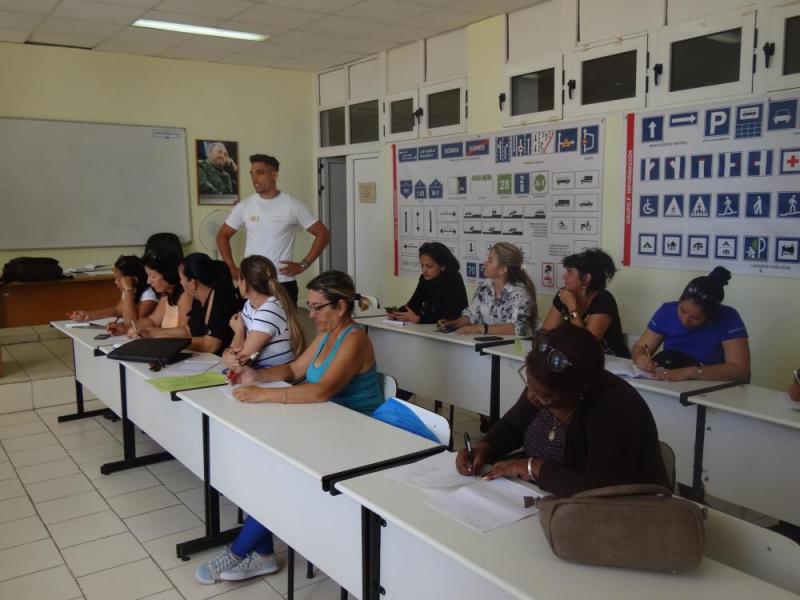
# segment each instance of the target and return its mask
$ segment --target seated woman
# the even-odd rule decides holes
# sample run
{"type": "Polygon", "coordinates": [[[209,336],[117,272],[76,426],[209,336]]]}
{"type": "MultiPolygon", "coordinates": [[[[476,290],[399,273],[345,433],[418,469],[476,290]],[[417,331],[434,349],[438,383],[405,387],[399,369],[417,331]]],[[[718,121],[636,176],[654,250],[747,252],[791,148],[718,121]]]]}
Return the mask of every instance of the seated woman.
{"type": "Polygon", "coordinates": [[[734,308],[723,305],[724,289],[731,277],[730,271],[722,267],[716,267],[709,275],[693,279],[685,288],[679,300],[662,304],[650,320],[648,326],[633,348],[633,359],[637,367],[645,371],[653,372],[657,378],[669,381],[680,381],[690,379],[748,382],[750,377],[750,355],[747,330],[739,314],[734,308]],[[652,353],[663,343],[665,353],[671,353],[674,358],[673,362],[691,362],[692,366],[663,369],[653,360],[652,353]]]}
{"type": "Polygon", "coordinates": [[[794,371],[794,380],[788,389],[787,392],[790,398],[794,401],[800,403],[800,369],[794,371]]]}
{"type": "Polygon", "coordinates": [[[88,321],[101,318],[110,317],[122,318],[124,324],[129,324],[134,320],[146,317],[154,311],[158,303],[158,297],[151,287],[147,283],[147,277],[140,258],[132,255],[121,255],[114,264],[113,269],[114,283],[121,293],[120,301],[112,307],[88,311],[82,310],[76,310],[69,314],[69,318],[76,321],[88,321]]]}
{"type": "Polygon", "coordinates": [[[439,321],[457,318],[468,305],[466,289],[461,275],[459,262],[445,245],[439,242],[425,242],[419,249],[419,259],[421,270],[421,275],[415,291],[408,303],[396,311],[389,311],[389,319],[412,323],[433,324],[439,321]]]}
{"type": "Polygon", "coordinates": [[[506,476],[515,476],[536,483],[540,488],[557,496],[569,496],[585,490],[620,484],[647,483],[668,486],[668,478],[661,456],[656,425],[646,403],[628,383],[604,370],[604,356],[601,344],[587,329],[566,324],[550,332],[537,335],[520,373],[527,386],[515,405],[494,425],[485,438],[472,447],[472,462],[464,449],[456,455],[456,468],[463,475],[479,473],[484,466],[494,463],[484,477],[491,479],[506,476]],[[525,458],[501,460],[505,455],[521,446],[524,450],[525,458]]]}
{"type": "Polygon", "coordinates": [[[568,256],[563,261],[565,272],[563,277],[564,285],[554,297],[552,306],[542,326],[545,331],[550,331],[565,323],[570,323],[579,327],[585,327],[601,341],[607,353],[627,358],[631,356],[624,337],[616,301],[611,293],[605,287],[617,271],[612,258],[601,249],[595,248],[568,256]]]}
{"type": "MultiPolygon", "coordinates": [[[[127,333],[129,337],[137,337],[140,332],[150,328],[159,327],[171,328],[178,327],[180,319],[178,303],[183,293],[178,272],[180,257],[176,254],[167,250],[158,250],[149,252],[143,257],[142,262],[147,278],[147,283],[159,297],[159,301],[155,309],[148,315],[127,323],[115,323],[109,324],[108,329],[113,335],[119,335],[127,333]]],[[[188,303],[184,308],[188,311],[188,303]]]]}
{"type": "Polygon", "coordinates": [[[239,373],[245,365],[258,369],[289,363],[304,351],[306,343],[302,329],[298,322],[297,309],[278,280],[275,266],[268,258],[258,255],[251,255],[240,262],[239,292],[246,299],[242,312],[234,314],[229,323],[234,334],[231,346],[224,351],[223,360],[233,373],[239,373]]]}
{"type": "MultiPolygon", "coordinates": [[[[331,401],[365,414],[371,414],[383,401],[380,389],[372,345],[365,332],[354,324],[351,314],[357,301],[364,310],[369,302],[357,294],[351,276],[339,271],[327,271],[308,282],[308,309],[319,333],[307,349],[292,363],[259,370],[244,368],[240,376],[243,383],[254,383],[258,381],[298,381],[305,377],[306,383],[284,388],[262,388],[254,386],[242,386],[235,389],[234,394],[239,401],[250,403],[267,402],[290,404],[301,404],[331,401]]],[[[202,583],[211,584],[221,580],[240,580],[275,572],[280,568],[274,555],[272,534],[253,518],[248,517],[234,543],[196,569],[196,579],[202,583]]]]}
{"type": "Polygon", "coordinates": [[[203,253],[193,253],[185,256],[178,269],[183,295],[178,305],[182,307],[190,301],[189,309],[185,312],[181,311],[178,327],[147,328],[140,330],[141,337],[189,337],[193,340],[187,348],[192,351],[214,353],[220,355],[233,338],[233,332],[229,325],[230,318],[238,311],[241,303],[236,297],[227,267],[220,261],[215,261],[203,253]]]}
{"type": "Polygon", "coordinates": [[[472,302],[457,319],[449,320],[443,319],[438,322],[439,327],[456,330],[457,335],[480,334],[512,334],[525,335],[534,330],[537,316],[536,294],[534,284],[522,268],[523,254],[516,246],[502,241],[491,248],[484,264],[485,280],[480,283],[473,296],[472,302]]]}

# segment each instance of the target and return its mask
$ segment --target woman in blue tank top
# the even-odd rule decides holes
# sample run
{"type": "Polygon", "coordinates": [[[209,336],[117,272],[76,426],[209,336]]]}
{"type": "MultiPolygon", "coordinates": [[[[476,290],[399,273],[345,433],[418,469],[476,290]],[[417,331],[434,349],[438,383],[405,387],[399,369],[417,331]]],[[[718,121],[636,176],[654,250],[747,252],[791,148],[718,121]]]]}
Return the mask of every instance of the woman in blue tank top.
{"type": "MultiPolygon", "coordinates": [[[[262,381],[298,381],[305,378],[306,383],[284,388],[261,388],[254,386],[241,386],[234,391],[235,398],[243,402],[270,402],[298,404],[332,401],[359,412],[369,415],[383,402],[372,345],[365,332],[353,323],[352,312],[357,301],[364,310],[370,302],[358,294],[349,275],[339,271],[329,271],[316,276],[308,285],[308,308],[311,319],[316,323],[318,336],[296,360],[288,364],[257,370],[246,368],[242,371],[240,380],[246,384],[262,381]]],[[[274,554],[272,534],[252,517],[248,517],[233,544],[196,569],[196,579],[202,583],[211,584],[221,580],[240,580],[276,572],[280,568],[274,554]]]]}

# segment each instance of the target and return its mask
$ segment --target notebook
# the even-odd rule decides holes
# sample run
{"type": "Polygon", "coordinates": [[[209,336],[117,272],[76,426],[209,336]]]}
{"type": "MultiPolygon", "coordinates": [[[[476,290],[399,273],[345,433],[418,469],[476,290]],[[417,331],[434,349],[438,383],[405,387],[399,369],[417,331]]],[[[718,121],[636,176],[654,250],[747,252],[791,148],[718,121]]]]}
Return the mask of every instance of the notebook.
{"type": "Polygon", "coordinates": [[[192,342],[190,338],[148,338],[133,340],[111,351],[107,356],[112,359],[134,362],[157,362],[164,365],[181,361],[191,356],[191,354],[180,352],[192,342]]]}

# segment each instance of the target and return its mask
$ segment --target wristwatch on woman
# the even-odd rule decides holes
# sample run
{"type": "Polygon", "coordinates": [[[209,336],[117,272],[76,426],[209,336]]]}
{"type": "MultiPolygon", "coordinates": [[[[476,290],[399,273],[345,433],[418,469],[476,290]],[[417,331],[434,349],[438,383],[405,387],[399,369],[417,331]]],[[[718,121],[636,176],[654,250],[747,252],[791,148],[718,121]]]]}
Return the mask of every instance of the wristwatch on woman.
{"type": "Polygon", "coordinates": [[[299,263],[303,270],[306,270],[310,265],[310,264],[306,259],[302,259],[299,263]]]}
{"type": "Polygon", "coordinates": [[[580,316],[578,311],[577,309],[575,310],[569,311],[568,314],[569,318],[572,319],[578,318],[580,316]]]}

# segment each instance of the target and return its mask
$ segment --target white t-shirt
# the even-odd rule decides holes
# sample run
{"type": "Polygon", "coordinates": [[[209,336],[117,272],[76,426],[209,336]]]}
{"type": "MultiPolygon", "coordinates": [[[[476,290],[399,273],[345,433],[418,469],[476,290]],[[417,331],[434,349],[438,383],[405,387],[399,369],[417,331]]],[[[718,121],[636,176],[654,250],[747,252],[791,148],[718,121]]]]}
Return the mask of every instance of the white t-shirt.
{"type": "Polygon", "coordinates": [[[274,297],[269,297],[260,307],[255,308],[249,300],[245,302],[242,312],[242,318],[246,332],[255,331],[266,333],[272,336],[253,362],[251,366],[257,369],[285,364],[294,360],[294,354],[291,345],[286,315],[278,300],[274,297]]]}
{"type": "Polygon", "coordinates": [[[138,300],[139,304],[144,301],[149,301],[158,302],[159,298],[155,291],[154,291],[152,287],[148,286],[143,291],[141,295],[138,300]]]}
{"type": "MultiPolygon", "coordinates": [[[[260,255],[267,257],[275,264],[276,269],[280,270],[282,261],[293,261],[293,247],[296,233],[299,228],[306,229],[318,221],[305,205],[282,191],[277,197],[268,200],[261,198],[258,194],[254,194],[234,207],[225,222],[231,227],[238,230],[244,225],[246,230],[245,256],[260,255]]],[[[280,282],[293,281],[294,277],[279,274],[278,278],[280,282]]]]}

